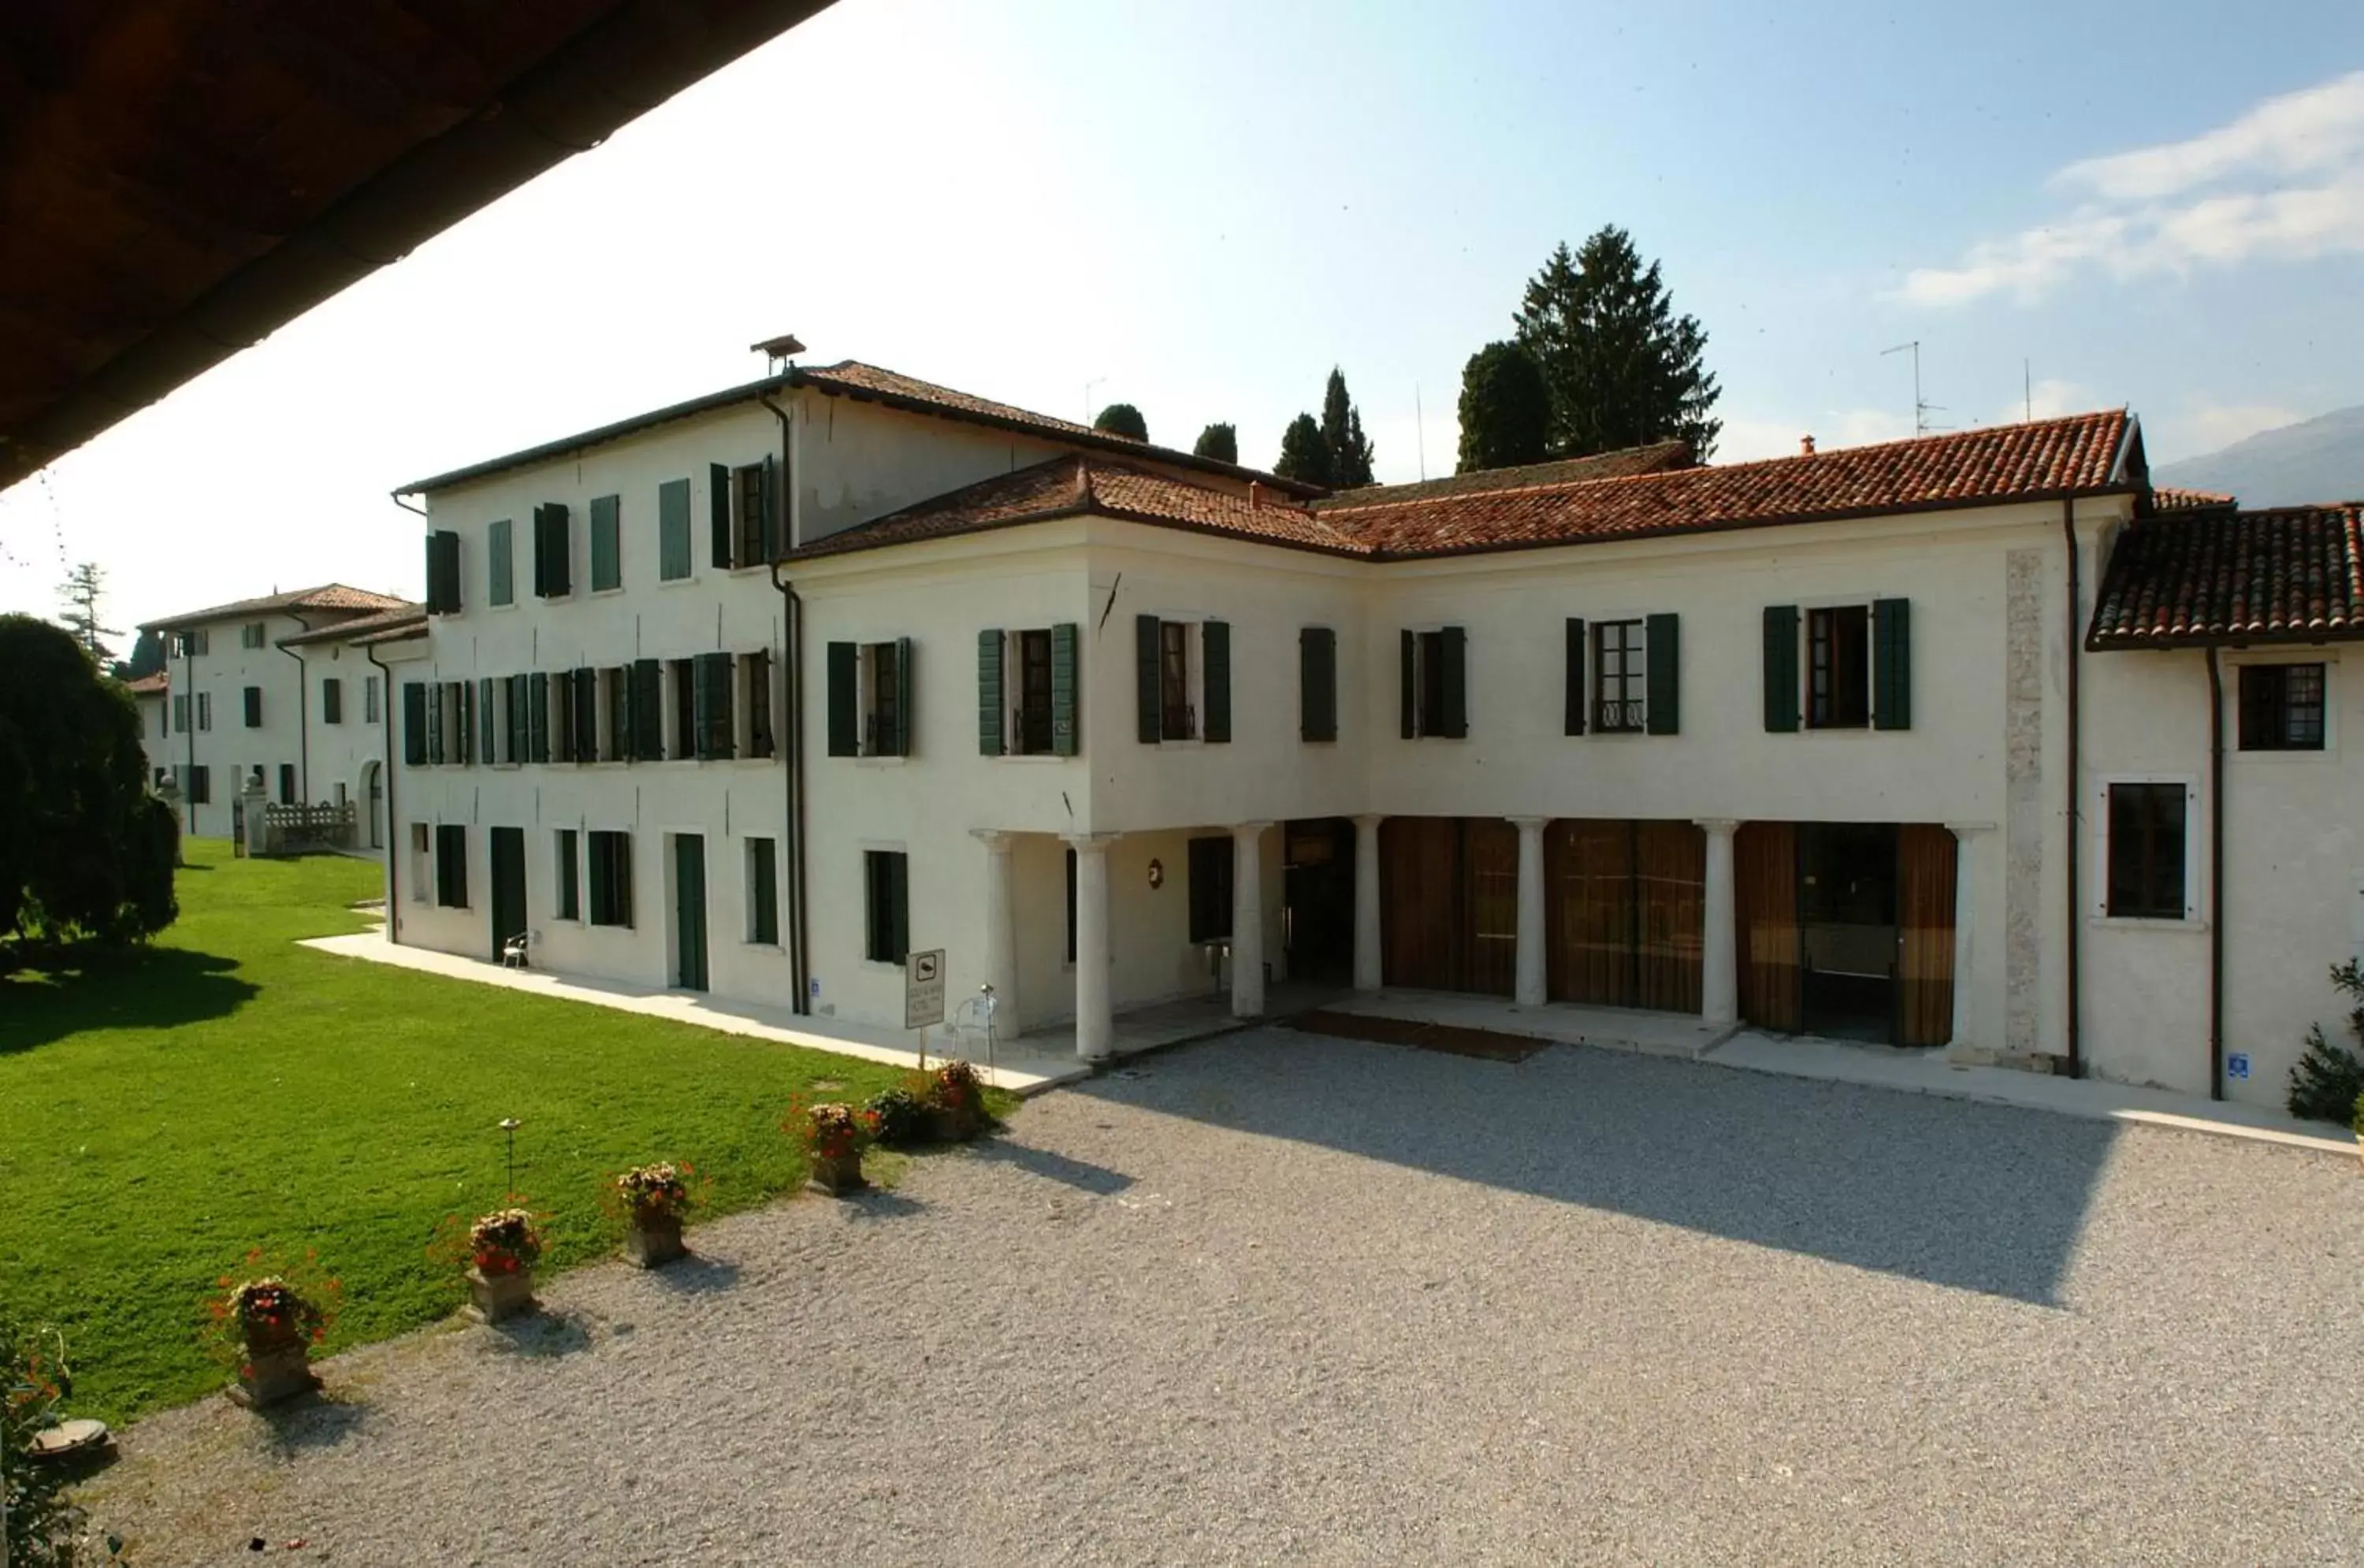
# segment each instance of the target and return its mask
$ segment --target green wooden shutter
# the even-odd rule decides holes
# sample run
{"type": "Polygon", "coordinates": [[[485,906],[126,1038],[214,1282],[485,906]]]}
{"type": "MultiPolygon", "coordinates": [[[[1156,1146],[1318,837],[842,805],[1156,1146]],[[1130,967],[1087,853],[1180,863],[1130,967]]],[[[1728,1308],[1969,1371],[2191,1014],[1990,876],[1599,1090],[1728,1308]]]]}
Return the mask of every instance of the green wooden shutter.
{"type": "Polygon", "coordinates": [[[1645,621],[1645,732],[1656,735],[1672,735],[1679,733],[1679,621],[1676,613],[1649,614],[1645,621]]]}
{"type": "Polygon", "coordinates": [[[1795,732],[1800,728],[1799,652],[1800,611],[1796,606],[1772,606],[1763,610],[1764,728],[1768,732],[1795,732]]]}
{"type": "Polygon", "coordinates": [[[915,677],[913,641],[909,638],[897,639],[897,728],[892,743],[892,754],[906,757],[913,754],[916,730],[914,701],[915,677]]]}
{"type": "Polygon", "coordinates": [[[495,680],[491,677],[484,677],[479,680],[477,690],[477,717],[479,740],[477,761],[487,766],[496,761],[498,717],[495,695],[495,680]]]}
{"type": "Polygon", "coordinates": [[[1901,598],[1876,600],[1873,608],[1873,684],[1874,725],[1879,729],[1900,730],[1911,728],[1911,656],[1910,600],[1901,598]]]}
{"type": "Polygon", "coordinates": [[[727,759],[734,755],[732,696],[732,656],[725,651],[698,655],[695,668],[695,728],[697,740],[697,755],[704,759],[727,759]]]}
{"type": "Polygon", "coordinates": [[[826,648],[827,723],[827,753],[831,756],[856,756],[860,750],[860,722],[858,687],[859,657],[857,645],[849,641],[832,641],[826,648]]]}
{"type": "Polygon", "coordinates": [[[1405,630],[1400,633],[1400,736],[1407,740],[1416,738],[1419,709],[1419,695],[1417,668],[1417,636],[1413,631],[1405,630]]]}
{"type": "Polygon", "coordinates": [[[660,578],[670,582],[689,577],[692,568],[690,537],[691,482],[686,478],[663,482],[658,495],[660,578]]]}
{"type": "Polygon", "coordinates": [[[546,597],[567,596],[571,592],[570,534],[570,510],[564,504],[548,503],[536,506],[534,516],[536,542],[535,584],[537,595],[546,597]]]}
{"type": "Polygon", "coordinates": [[[429,613],[437,614],[458,614],[463,607],[460,582],[458,534],[448,529],[429,532],[427,541],[427,577],[429,613]]]}
{"type": "Polygon", "coordinates": [[[895,853],[888,856],[888,876],[891,892],[891,954],[896,962],[905,961],[910,950],[909,933],[909,855],[904,853],[895,853]]]}
{"type": "Polygon", "coordinates": [[[775,454],[766,456],[764,462],[762,537],[764,555],[766,562],[775,561],[781,554],[783,498],[779,458],[775,454]]]}
{"type": "Polygon", "coordinates": [[[1136,616],[1137,739],[1143,743],[1155,744],[1162,740],[1162,717],[1160,661],[1161,621],[1155,615],[1136,616]]]}
{"type": "Polygon", "coordinates": [[[1334,741],[1337,736],[1335,663],[1336,633],[1330,628],[1306,628],[1300,629],[1300,739],[1310,743],[1334,741]]]}
{"type": "Polygon", "coordinates": [[[530,713],[528,676],[518,674],[506,677],[507,752],[505,760],[512,763],[523,763],[530,760],[531,743],[530,713]]]}
{"type": "Polygon", "coordinates": [[[1203,727],[1203,739],[1210,743],[1226,743],[1232,740],[1231,653],[1228,622],[1210,620],[1202,624],[1202,683],[1205,710],[1203,727]]]}
{"type": "Polygon", "coordinates": [[[1053,751],[1065,757],[1080,754],[1079,696],[1079,628],[1076,623],[1059,623],[1052,628],[1052,678],[1053,751]]]}
{"type": "Polygon", "coordinates": [[[731,505],[730,472],[725,464],[709,464],[709,514],[712,565],[719,569],[729,569],[733,563],[730,523],[731,505]]]}
{"type": "Polygon", "coordinates": [[[489,577],[489,603],[496,606],[507,606],[514,603],[513,519],[498,519],[488,526],[487,545],[489,577]]]}
{"type": "Polygon", "coordinates": [[[633,741],[631,754],[638,761],[655,761],[663,759],[663,673],[661,662],[652,657],[635,660],[630,672],[630,725],[633,741]]]}
{"type": "Polygon", "coordinates": [[[426,731],[425,760],[429,764],[440,765],[444,761],[443,749],[442,683],[429,683],[426,689],[426,731]]]}
{"type": "Polygon", "coordinates": [[[421,682],[405,683],[403,694],[404,759],[409,766],[424,766],[428,762],[428,706],[426,687],[421,682]]]}
{"type": "Polygon", "coordinates": [[[598,728],[599,709],[597,671],[591,668],[577,668],[570,684],[574,731],[574,761],[580,764],[599,761],[598,728]]]}
{"type": "Polygon", "coordinates": [[[610,495],[593,498],[590,504],[590,588],[596,592],[620,588],[620,496],[610,495]]]}
{"type": "Polygon", "coordinates": [[[1586,733],[1589,694],[1586,682],[1587,632],[1585,620],[1569,617],[1566,621],[1564,721],[1564,735],[1580,736],[1586,733]]]}
{"type": "Polygon", "coordinates": [[[530,720],[528,759],[534,763],[547,763],[551,759],[551,703],[550,678],[547,673],[536,672],[529,678],[530,720]]]}
{"type": "Polygon", "coordinates": [[[979,631],[977,646],[979,746],[981,755],[997,756],[1004,754],[1006,740],[1006,720],[1003,709],[1005,633],[999,628],[987,628],[979,631]]]}
{"type": "Polygon", "coordinates": [[[1466,633],[1464,628],[1449,627],[1443,629],[1441,636],[1444,710],[1442,733],[1448,738],[1466,738],[1468,728],[1466,686],[1466,633]]]}

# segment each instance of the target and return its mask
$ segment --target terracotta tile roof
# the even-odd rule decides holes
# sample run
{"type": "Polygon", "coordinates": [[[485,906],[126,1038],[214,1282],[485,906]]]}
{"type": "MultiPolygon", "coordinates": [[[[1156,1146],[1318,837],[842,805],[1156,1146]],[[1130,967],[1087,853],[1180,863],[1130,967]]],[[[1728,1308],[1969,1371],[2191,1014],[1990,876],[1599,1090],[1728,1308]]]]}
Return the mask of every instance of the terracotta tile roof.
{"type": "Polygon", "coordinates": [[[1685,441],[1672,440],[1651,445],[1620,450],[1576,459],[1467,473],[1418,483],[1368,486],[1337,493],[1312,502],[1316,510],[1422,501],[1446,496],[1567,484],[1665,471],[1691,466],[1690,451],[1685,441]]]}
{"type": "Polygon", "coordinates": [[[318,587],[244,600],[142,623],[142,629],[169,629],[247,616],[303,611],[338,611],[370,612],[404,606],[408,602],[394,596],[332,584],[318,587]]]}
{"type": "Polygon", "coordinates": [[[412,625],[424,624],[427,612],[423,604],[398,601],[392,606],[280,639],[280,646],[299,646],[330,641],[362,640],[370,634],[399,629],[412,625]]]}
{"type": "Polygon", "coordinates": [[[2136,520],[2121,534],[2110,559],[2086,640],[2096,651],[2281,641],[2364,640],[2364,502],[2336,506],[2247,512],[2204,511],[2136,520]]]}
{"type": "Polygon", "coordinates": [[[966,534],[1058,517],[1096,515],[1340,554],[1363,555],[1366,550],[1283,496],[1271,495],[1259,506],[1246,496],[1176,478],[1139,465],[1097,458],[1065,456],[967,486],[807,544],[785,559],[806,560],[966,534]]]}
{"type": "Polygon", "coordinates": [[[2138,435],[2130,415],[2119,410],[1724,466],[1704,466],[1579,483],[1438,496],[1430,500],[1357,506],[1345,497],[1320,508],[1322,520],[1369,545],[1380,558],[1418,557],[1779,524],[2107,491],[2130,485],[2124,456],[2138,435]]]}
{"type": "Polygon", "coordinates": [[[149,675],[126,683],[127,688],[137,697],[162,696],[169,691],[169,672],[160,671],[149,675]]]}
{"type": "Polygon", "coordinates": [[[2206,509],[2229,509],[2236,506],[2236,499],[2232,495],[2161,485],[2153,487],[2151,493],[2151,508],[2156,513],[2181,512],[2206,509]]]}

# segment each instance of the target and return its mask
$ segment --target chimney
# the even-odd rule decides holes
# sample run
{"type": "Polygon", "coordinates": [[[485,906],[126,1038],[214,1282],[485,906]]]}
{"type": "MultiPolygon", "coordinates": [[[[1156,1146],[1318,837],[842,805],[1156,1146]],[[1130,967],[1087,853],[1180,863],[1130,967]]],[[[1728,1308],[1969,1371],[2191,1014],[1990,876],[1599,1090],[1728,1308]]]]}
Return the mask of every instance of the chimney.
{"type": "Polygon", "coordinates": [[[1252,508],[1260,509],[1266,506],[1266,489],[1260,481],[1252,480],[1249,486],[1249,502],[1252,508]]]}
{"type": "Polygon", "coordinates": [[[1801,437],[1801,456],[1812,456],[1816,454],[1815,438],[1810,433],[1801,437]]]}

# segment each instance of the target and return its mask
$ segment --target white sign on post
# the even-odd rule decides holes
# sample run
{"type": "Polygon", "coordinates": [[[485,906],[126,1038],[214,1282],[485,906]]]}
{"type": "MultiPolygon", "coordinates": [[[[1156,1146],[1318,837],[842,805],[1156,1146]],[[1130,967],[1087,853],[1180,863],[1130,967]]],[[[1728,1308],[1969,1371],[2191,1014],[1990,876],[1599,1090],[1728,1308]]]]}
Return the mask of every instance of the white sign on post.
{"type": "Polygon", "coordinates": [[[943,1023],[945,1013],[944,950],[911,952],[907,956],[905,1024],[906,1029],[919,1029],[943,1023]]]}

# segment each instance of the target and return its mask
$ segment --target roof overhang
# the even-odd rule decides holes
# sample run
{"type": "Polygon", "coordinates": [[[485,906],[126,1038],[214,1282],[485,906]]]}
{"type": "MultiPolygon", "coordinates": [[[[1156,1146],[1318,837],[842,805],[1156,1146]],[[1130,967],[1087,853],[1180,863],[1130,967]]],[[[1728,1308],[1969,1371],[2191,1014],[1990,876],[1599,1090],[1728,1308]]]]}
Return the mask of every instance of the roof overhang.
{"type": "Polygon", "coordinates": [[[225,6],[209,0],[21,0],[0,10],[0,489],[15,483],[491,202],[826,6],[830,0],[509,0],[488,6],[225,6]]]}

